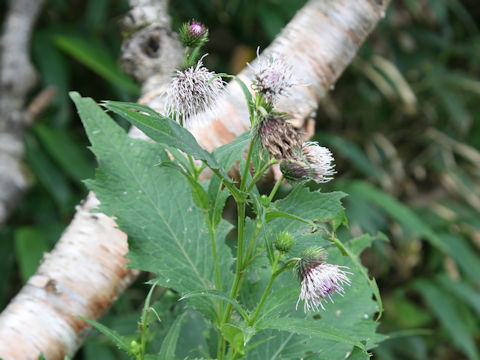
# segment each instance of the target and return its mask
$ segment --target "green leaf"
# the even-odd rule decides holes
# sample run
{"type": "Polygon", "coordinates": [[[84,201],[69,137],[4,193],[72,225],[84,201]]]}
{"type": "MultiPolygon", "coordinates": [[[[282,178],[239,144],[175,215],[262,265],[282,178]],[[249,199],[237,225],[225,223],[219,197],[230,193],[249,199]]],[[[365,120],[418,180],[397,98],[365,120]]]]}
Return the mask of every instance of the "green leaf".
{"type": "Polygon", "coordinates": [[[157,285],[157,281],[154,281],[149,291],[145,300],[143,310],[142,308],[141,323],[144,325],[142,326],[147,326],[148,314],[149,308],[150,310],[151,298],[154,290],[157,285]]]}
{"type": "Polygon", "coordinates": [[[212,154],[200,147],[193,135],[187,130],[170,118],[162,116],[151,109],[145,106],[133,103],[108,101],[104,103],[104,107],[112,111],[122,117],[141,130],[152,139],[163,145],[176,148],[190,155],[196,159],[204,162],[217,176],[221,177],[225,184],[229,189],[233,196],[237,199],[244,195],[234,186],[232,181],[223,169],[221,169],[215,158],[212,154]]]}
{"type": "Polygon", "coordinates": [[[185,172],[182,167],[170,161],[160,163],[161,166],[169,167],[176,170],[185,177],[185,179],[189,182],[192,194],[193,199],[196,205],[201,209],[205,210],[205,211],[209,209],[209,205],[210,201],[209,196],[205,190],[200,183],[195,180],[189,173],[185,172]]]}
{"type": "Polygon", "coordinates": [[[344,210],[340,200],[347,195],[342,192],[321,193],[320,191],[311,191],[304,187],[299,186],[292,191],[287,197],[272,204],[273,207],[280,212],[289,214],[292,216],[303,219],[318,222],[331,220],[344,210]]]}
{"type": "Polygon", "coordinates": [[[170,327],[168,332],[162,344],[159,354],[158,359],[175,359],[175,352],[182,324],[182,323],[187,313],[188,312],[184,312],[176,318],[174,322],[170,327]]]}
{"type": "Polygon", "coordinates": [[[250,141],[251,135],[250,131],[247,131],[229,143],[221,146],[217,148],[214,152],[215,157],[221,165],[224,170],[227,171],[231,168],[234,162],[239,160],[243,157],[245,150],[248,145],[250,141]]]}
{"type": "MultiPolygon", "coordinates": [[[[372,291],[362,274],[357,271],[352,271],[352,260],[346,257],[335,247],[330,247],[328,251],[328,263],[349,266],[352,272],[351,279],[352,285],[345,288],[344,296],[333,295],[334,303],[325,304],[326,310],[314,313],[303,314],[303,305],[299,303],[299,310],[295,309],[301,286],[290,272],[282,273],[274,284],[274,289],[268,297],[260,314],[257,326],[258,333],[250,341],[246,358],[256,360],[286,358],[290,359],[305,358],[312,358],[325,360],[336,359],[342,359],[355,348],[352,343],[359,345],[363,349],[370,349],[385,338],[375,332],[378,323],[372,320],[378,309],[377,303],[372,300],[372,291]],[[264,329],[271,324],[275,330],[264,329]]],[[[347,243],[352,252],[357,255],[371,242],[371,237],[362,237],[347,243]]],[[[258,295],[252,286],[249,290],[249,296],[254,298],[258,295]]],[[[257,292],[261,293],[264,287],[263,282],[258,279],[259,284],[257,292]]],[[[263,277],[261,272],[257,270],[257,277],[263,277]]]]}
{"type": "MultiPolygon", "coordinates": [[[[129,266],[156,273],[160,285],[172,288],[182,294],[196,290],[214,290],[215,279],[210,241],[203,213],[193,202],[187,180],[175,170],[155,165],[163,160],[159,158],[164,149],[161,145],[137,139],[132,139],[92,100],[72,93],[72,98],[76,104],[99,164],[95,181],[87,181],[87,186],[95,192],[101,203],[100,210],[111,216],[115,216],[118,226],[129,235],[129,266]]],[[[222,219],[216,232],[217,250],[222,255],[219,259],[221,269],[222,287],[229,288],[234,275],[229,270],[233,262],[230,250],[223,241],[231,226],[222,219]]],[[[213,320],[216,316],[216,303],[210,298],[191,298],[190,304],[200,311],[209,319],[213,320]]]]}
{"type": "Polygon", "coordinates": [[[238,77],[235,75],[233,75],[225,73],[220,73],[215,76],[218,77],[218,76],[222,77],[233,78],[237,83],[240,87],[242,92],[243,92],[245,99],[246,99],[249,112],[250,122],[254,117],[255,106],[252,95],[246,84],[238,77]]]}
{"type": "Polygon", "coordinates": [[[449,292],[444,291],[433,283],[425,280],[420,280],[415,283],[415,287],[426,300],[430,307],[436,315],[457,346],[472,360],[478,360],[479,356],[473,337],[465,323],[461,313],[458,310],[458,305],[449,292]]]}
{"type": "Polygon", "coordinates": [[[266,221],[269,222],[275,219],[279,218],[283,218],[295,221],[298,221],[305,224],[315,227],[315,223],[311,221],[288,213],[283,211],[271,209],[268,209],[266,213],[266,221]]]}
{"type": "Polygon", "coordinates": [[[356,339],[326,324],[321,324],[318,326],[313,326],[312,322],[304,319],[296,318],[272,318],[263,320],[257,324],[258,330],[266,329],[270,329],[286,331],[298,334],[310,336],[314,336],[333,341],[355,345],[361,348],[366,348],[363,344],[356,339]]]}
{"type": "Polygon", "coordinates": [[[104,103],[104,107],[122,117],[141,130],[152,139],[161,144],[174,147],[190,155],[199,160],[205,161],[208,166],[213,169],[219,169],[219,166],[212,154],[201,148],[192,134],[173,120],[167,117],[163,116],[144,106],[133,103],[126,103],[120,102],[108,101],[104,103]]]}
{"type": "Polygon", "coordinates": [[[452,257],[465,274],[473,280],[478,282],[478,277],[480,273],[480,259],[475,253],[474,249],[470,246],[466,240],[461,237],[454,234],[446,233],[437,234],[440,240],[447,250],[447,254],[452,257]]]}
{"type": "MultiPolygon", "coordinates": [[[[357,255],[350,250],[348,246],[344,244],[339,240],[335,238],[329,239],[337,246],[342,253],[348,255],[354,264],[356,269],[360,272],[368,283],[373,293],[378,304],[379,310],[377,321],[381,318],[383,311],[383,306],[381,297],[379,289],[375,279],[370,279],[367,272],[362,265],[357,255]]],[[[361,237],[351,241],[353,242],[357,241],[362,242],[366,241],[369,245],[372,241],[370,235],[366,234],[361,237]]]]}
{"type": "Polygon", "coordinates": [[[118,360],[118,355],[116,349],[112,348],[110,342],[100,341],[102,340],[97,338],[93,339],[89,338],[82,347],[82,353],[84,360],[95,360],[99,359],[106,360],[118,360]]]}
{"type": "Polygon", "coordinates": [[[368,178],[372,177],[377,180],[381,180],[381,175],[377,169],[363,151],[353,142],[345,138],[328,133],[328,134],[315,135],[314,139],[327,146],[333,149],[346,159],[348,160],[351,166],[355,168],[366,177],[368,178]]]}
{"type": "Polygon", "coordinates": [[[209,182],[208,189],[208,196],[210,200],[210,205],[208,210],[209,214],[210,221],[214,229],[215,229],[221,220],[224,207],[227,199],[230,195],[226,188],[223,188],[223,184],[222,180],[218,177],[212,177],[209,182]]]}
{"type": "Polygon", "coordinates": [[[66,211],[71,195],[71,190],[65,175],[56,166],[38,145],[38,144],[32,136],[27,136],[25,146],[26,144],[26,156],[29,166],[31,167],[39,181],[45,188],[62,210],[66,211]]]}
{"type": "Polygon", "coordinates": [[[374,203],[395,220],[399,222],[405,229],[424,237],[435,247],[442,251],[446,251],[446,248],[444,244],[427,224],[424,223],[421,218],[416,215],[412,210],[388,194],[372,186],[365,182],[355,181],[350,184],[344,191],[353,192],[368,199],[374,203]]]}
{"type": "Polygon", "coordinates": [[[459,299],[472,308],[476,312],[478,317],[480,318],[480,291],[479,291],[467,283],[463,281],[459,280],[453,280],[445,276],[438,276],[437,279],[444,289],[453,294],[459,299]]]}
{"type": "Polygon", "coordinates": [[[358,347],[354,347],[353,351],[350,354],[347,359],[350,360],[367,360],[371,358],[371,355],[364,350],[358,347]]]}
{"type": "Polygon", "coordinates": [[[116,62],[111,55],[106,52],[101,46],[97,44],[91,39],[83,38],[78,36],[66,35],[57,35],[55,38],[55,42],[58,47],[84,65],[89,68],[108,81],[122,89],[123,89],[134,95],[139,95],[140,89],[138,85],[129,77],[120,70],[116,62]]]}
{"type": "MultiPolygon", "coordinates": [[[[344,209],[340,201],[346,194],[341,192],[323,193],[319,191],[311,191],[307,188],[299,186],[292,191],[288,196],[281,200],[271,203],[265,215],[264,223],[261,231],[259,237],[264,239],[265,246],[271,258],[270,250],[270,246],[279,232],[287,231],[298,236],[306,237],[311,231],[322,234],[318,227],[324,222],[333,221],[344,209]]],[[[297,256],[307,247],[320,244],[313,244],[302,241],[296,241],[295,252],[291,252],[292,256],[297,256]]],[[[261,210],[263,207],[257,204],[257,208],[261,210]]],[[[263,212],[259,215],[262,219],[263,212]]]]}
{"type": "Polygon", "coordinates": [[[25,282],[34,274],[39,265],[44,253],[48,252],[49,249],[44,232],[37,228],[31,227],[21,227],[16,230],[14,235],[15,255],[19,265],[22,281],[25,282]]]}
{"type": "Polygon", "coordinates": [[[233,306],[246,321],[248,320],[248,316],[246,312],[243,308],[237,301],[226,295],[218,291],[214,290],[210,290],[206,291],[196,291],[188,293],[182,296],[181,300],[196,297],[209,297],[218,299],[226,301],[232,304],[233,306]]]}
{"type": "Polygon", "coordinates": [[[91,176],[93,173],[92,165],[87,157],[88,154],[80,150],[79,145],[71,136],[67,131],[48,127],[42,124],[37,124],[34,128],[35,132],[42,144],[48,152],[72,179],[78,182],[91,176]]]}
{"type": "Polygon", "coordinates": [[[75,315],[79,318],[91,325],[99,331],[105,335],[120,349],[133,356],[135,355],[131,350],[127,339],[115,331],[110,329],[107,327],[93,320],[88,319],[80,315],[75,315]]]}
{"type": "Polygon", "coordinates": [[[221,330],[224,337],[232,346],[235,352],[242,353],[243,353],[244,341],[244,336],[243,331],[240,327],[227,323],[223,324],[221,330]]]}

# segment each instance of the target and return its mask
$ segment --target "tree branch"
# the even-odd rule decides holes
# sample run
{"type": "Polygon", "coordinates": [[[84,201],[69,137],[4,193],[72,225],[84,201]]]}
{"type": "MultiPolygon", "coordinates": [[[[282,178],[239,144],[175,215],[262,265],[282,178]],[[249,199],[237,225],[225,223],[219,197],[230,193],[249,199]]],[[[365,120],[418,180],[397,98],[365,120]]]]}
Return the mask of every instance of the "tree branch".
{"type": "Polygon", "coordinates": [[[23,137],[25,127],[31,122],[32,116],[24,107],[25,98],[36,82],[36,74],[28,56],[31,32],[38,14],[45,0],[10,0],[3,32],[0,42],[0,225],[2,225],[28,186],[27,178],[21,167],[21,161],[23,157],[23,137]]]}
{"type": "MultiPolygon", "coordinates": [[[[13,300],[0,316],[0,356],[10,359],[35,358],[41,351],[50,359],[62,359],[64,355],[72,355],[84,339],[88,327],[72,315],[77,314],[96,319],[101,316],[129,283],[136,273],[125,269],[123,255],[127,252],[126,235],[116,229],[113,221],[104,215],[88,213],[98,202],[91,193],[86,202],[77,208],[77,214],[54,249],[46,258],[36,273],[13,300]]],[[[290,98],[283,98],[280,104],[281,108],[294,115],[299,122],[314,116],[319,99],[326,93],[352,59],[359,47],[382,16],[389,1],[373,0],[341,1],[311,0],[294,18],[266,51],[284,54],[293,63],[296,74],[305,80],[307,85],[296,89],[296,93],[290,98]]],[[[122,61],[132,68],[128,71],[144,83],[142,88],[145,93],[139,101],[158,109],[163,109],[162,91],[166,82],[167,67],[161,67],[164,76],[155,76],[157,61],[150,62],[152,36],[147,29],[156,30],[159,40],[163,35],[173,40],[165,26],[151,23],[158,8],[147,10],[157,1],[139,0],[135,4],[147,7],[136,15],[134,8],[129,14],[133,17],[132,24],[139,24],[142,41],[131,39],[131,46],[125,45],[124,50],[133,49],[130,56],[124,56],[122,61]]],[[[245,101],[238,87],[233,83],[228,86],[229,92],[225,99],[218,105],[217,114],[208,124],[193,131],[201,145],[210,150],[232,140],[248,128],[248,115],[245,101]]],[[[246,82],[252,76],[250,70],[246,69],[240,75],[246,82]]],[[[164,56],[162,48],[164,42],[159,42],[158,62],[164,56]]]]}

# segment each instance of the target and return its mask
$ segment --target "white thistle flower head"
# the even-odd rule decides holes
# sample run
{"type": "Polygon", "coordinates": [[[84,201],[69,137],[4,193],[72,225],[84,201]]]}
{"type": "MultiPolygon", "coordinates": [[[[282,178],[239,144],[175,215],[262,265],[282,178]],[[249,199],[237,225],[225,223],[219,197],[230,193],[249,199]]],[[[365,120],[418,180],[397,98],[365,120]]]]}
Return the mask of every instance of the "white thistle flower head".
{"type": "Polygon", "coordinates": [[[319,311],[319,307],[325,310],[323,303],[329,299],[333,303],[332,294],[337,293],[342,296],[344,295],[344,285],[351,285],[351,280],[347,277],[350,272],[343,270],[348,268],[348,267],[329,264],[325,262],[326,258],[323,254],[319,257],[315,253],[319,249],[315,249],[299,260],[295,268],[297,275],[301,281],[301,291],[296,306],[297,311],[300,300],[304,301],[304,312],[311,311],[319,311]]]}
{"type": "Polygon", "coordinates": [[[188,120],[195,115],[204,111],[211,107],[221,94],[225,85],[224,81],[219,77],[212,79],[216,74],[203,66],[202,61],[203,57],[198,62],[196,66],[191,66],[182,70],[178,70],[172,79],[167,92],[167,114],[178,122],[182,119],[184,124],[188,125],[188,120]]]}
{"type": "Polygon", "coordinates": [[[333,175],[336,173],[334,169],[334,159],[332,153],[328,148],[320,146],[317,142],[306,142],[302,144],[301,153],[293,158],[282,161],[281,166],[281,170],[286,179],[297,181],[311,179],[318,183],[324,183],[333,179],[333,175]]]}
{"type": "Polygon", "coordinates": [[[287,94],[289,89],[294,85],[292,66],[288,64],[282,56],[278,55],[272,55],[260,57],[259,53],[259,49],[257,49],[257,63],[255,66],[247,65],[254,70],[254,79],[252,82],[252,88],[263,95],[266,102],[268,103],[272,103],[281,95],[287,94]]]}

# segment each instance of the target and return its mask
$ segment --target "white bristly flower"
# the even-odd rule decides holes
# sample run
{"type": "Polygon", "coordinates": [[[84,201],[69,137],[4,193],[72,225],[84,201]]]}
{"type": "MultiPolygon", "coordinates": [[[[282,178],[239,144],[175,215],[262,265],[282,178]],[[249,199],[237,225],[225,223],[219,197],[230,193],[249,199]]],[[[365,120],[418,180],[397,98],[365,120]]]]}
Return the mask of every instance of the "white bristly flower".
{"type": "Polygon", "coordinates": [[[301,282],[301,291],[296,306],[297,311],[300,300],[304,301],[304,311],[318,311],[320,306],[324,310],[323,302],[329,298],[333,304],[332,294],[337,293],[343,296],[344,292],[343,284],[350,285],[351,282],[347,275],[352,273],[342,270],[349,267],[334,265],[326,263],[326,255],[323,249],[319,247],[313,247],[306,250],[298,260],[295,266],[295,270],[297,277],[301,282]]]}
{"type": "Polygon", "coordinates": [[[257,48],[257,62],[254,66],[248,65],[254,72],[254,79],[252,83],[252,88],[256,91],[262,94],[267,102],[272,103],[281,95],[285,95],[294,84],[292,66],[286,63],[283,57],[277,54],[261,57],[259,56],[259,52],[257,48]]]}
{"type": "Polygon", "coordinates": [[[171,82],[167,92],[167,113],[178,122],[182,117],[184,125],[188,125],[188,120],[195,115],[204,111],[211,107],[221,94],[224,88],[224,81],[219,77],[212,79],[216,74],[203,66],[201,58],[196,66],[192,66],[182,70],[177,71],[171,82]]]}
{"type": "Polygon", "coordinates": [[[282,162],[280,166],[282,172],[286,179],[295,181],[311,179],[318,183],[324,183],[333,179],[333,175],[336,173],[334,169],[334,159],[332,154],[328,148],[320,146],[317,142],[306,142],[302,144],[301,153],[293,157],[282,162]]]}
{"type": "Polygon", "coordinates": [[[328,299],[333,303],[332,294],[337,293],[343,296],[344,292],[344,284],[349,285],[351,284],[350,280],[346,275],[351,273],[343,270],[346,267],[324,263],[320,263],[307,269],[301,283],[301,291],[295,308],[298,309],[298,305],[301,300],[304,301],[304,311],[318,311],[320,306],[324,311],[325,309],[322,303],[328,299]]]}
{"type": "Polygon", "coordinates": [[[317,142],[307,142],[302,145],[302,154],[308,163],[311,169],[311,177],[314,181],[318,183],[322,183],[327,182],[333,179],[333,175],[335,174],[333,161],[335,161],[331,152],[328,148],[320,146],[317,142]]]}

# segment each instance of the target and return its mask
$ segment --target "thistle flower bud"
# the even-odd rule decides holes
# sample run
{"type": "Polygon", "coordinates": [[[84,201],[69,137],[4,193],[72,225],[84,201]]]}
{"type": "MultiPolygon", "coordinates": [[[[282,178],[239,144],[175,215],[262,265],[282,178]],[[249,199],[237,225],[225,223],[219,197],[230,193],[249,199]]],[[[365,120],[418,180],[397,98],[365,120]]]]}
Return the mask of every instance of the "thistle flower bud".
{"type": "Polygon", "coordinates": [[[259,58],[259,50],[257,50],[257,63],[253,66],[247,65],[254,70],[254,79],[252,83],[252,88],[263,95],[266,102],[269,103],[273,103],[279,96],[287,93],[289,89],[294,85],[292,66],[287,64],[284,59],[284,58],[278,55],[272,55],[259,58]]]}
{"type": "Polygon", "coordinates": [[[295,239],[294,238],[290,233],[286,232],[282,232],[278,234],[277,238],[274,243],[275,248],[279,251],[283,253],[287,252],[291,249],[294,244],[295,239]]]}
{"type": "Polygon", "coordinates": [[[292,181],[298,181],[311,179],[318,183],[324,183],[330,181],[335,173],[333,163],[334,159],[332,154],[328,148],[320,146],[315,142],[305,142],[301,148],[301,154],[297,154],[290,158],[285,160],[280,164],[280,168],[285,178],[292,181]]]}
{"type": "Polygon", "coordinates": [[[257,129],[257,133],[260,139],[262,148],[267,150],[271,156],[277,159],[291,158],[296,154],[295,149],[300,149],[301,145],[300,137],[292,125],[285,120],[285,117],[277,113],[271,113],[265,118],[260,120],[257,129]]]}
{"type": "Polygon", "coordinates": [[[296,310],[301,299],[304,301],[304,312],[311,311],[318,311],[320,306],[325,311],[324,303],[329,299],[333,303],[332,294],[337,293],[343,296],[344,292],[343,284],[350,285],[351,282],[347,275],[351,273],[342,269],[348,269],[348,267],[329,264],[325,262],[327,257],[321,248],[313,248],[307,250],[296,264],[295,269],[297,276],[301,282],[301,291],[296,306],[296,310]]]}
{"type": "Polygon", "coordinates": [[[189,21],[191,22],[184,23],[181,28],[179,32],[180,39],[183,45],[187,47],[196,47],[201,46],[207,41],[208,37],[208,30],[205,25],[199,22],[195,21],[189,21]]]}
{"type": "Polygon", "coordinates": [[[224,83],[222,79],[218,77],[213,79],[216,74],[203,67],[201,58],[195,66],[191,66],[177,72],[173,78],[167,91],[167,112],[169,116],[180,122],[180,118],[188,127],[188,120],[195,115],[211,107],[224,89],[224,83]]]}

